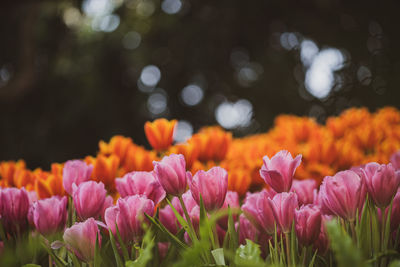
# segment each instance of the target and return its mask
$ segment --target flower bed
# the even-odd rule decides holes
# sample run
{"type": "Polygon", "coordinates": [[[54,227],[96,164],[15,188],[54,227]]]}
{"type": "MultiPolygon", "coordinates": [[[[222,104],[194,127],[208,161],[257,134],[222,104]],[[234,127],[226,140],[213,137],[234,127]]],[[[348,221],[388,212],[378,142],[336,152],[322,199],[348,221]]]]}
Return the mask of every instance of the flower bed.
{"type": "Polygon", "coordinates": [[[133,143],[131,139],[120,136],[113,137],[109,143],[100,142],[98,156],[52,164],[51,171],[27,170],[23,161],[0,163],[1,187],[0,193],[1,237],[0,266],[20,266],[24,264],[67,266],[160,266],[329,266],[372,265],[387,266],[399,258],[400,190],[400,152],[395,153],[400,147],[400,114],[395,108],[384,108],[373,114],[364,109],[351,109],[336,117],[329,118],[325,126],[317,124],[311,119],[285,115],[277,118],[274,127],[267,133],[241,138],[237,138],[217,127],[204,128],[194,135],[184,144],[172,144],[173,132],[176,122],[163,119],[145,123],[145,133],[154,150],[149,151],[133,143]]]}

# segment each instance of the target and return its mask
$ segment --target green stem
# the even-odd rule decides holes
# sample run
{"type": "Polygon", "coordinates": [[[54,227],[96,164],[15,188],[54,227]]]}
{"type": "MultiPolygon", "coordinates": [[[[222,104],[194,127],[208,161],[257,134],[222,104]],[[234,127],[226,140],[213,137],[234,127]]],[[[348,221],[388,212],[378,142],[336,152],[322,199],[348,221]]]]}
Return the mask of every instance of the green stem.
{"type": "Polygon", "coordinates": [[[290,255],[290,248],[289,237],[289,233],[284,233],[285,235],[286,246],[287,262],[288,266],[292,266],[290,255]]]}
{"type": "Polygon", "coordinates": [[[187,210],[182,197],[181,194],[178,198],[182,207],[183,211],[190,228],[190,233],[188,233],[191,237],[193,243],[195,241],[194,238],[196,235],[196,233],[187,210]]]}

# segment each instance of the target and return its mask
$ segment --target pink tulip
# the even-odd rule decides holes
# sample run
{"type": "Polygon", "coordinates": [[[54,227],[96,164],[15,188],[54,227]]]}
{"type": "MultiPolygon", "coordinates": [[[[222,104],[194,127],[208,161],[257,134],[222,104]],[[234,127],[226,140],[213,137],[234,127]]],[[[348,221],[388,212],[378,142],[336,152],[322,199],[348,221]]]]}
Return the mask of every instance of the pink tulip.
{"type": "Polygon", "coordinates": [[[194,199],[199,206],[200,204],[200,194],[203,200],[206,211],[211,212],[221,208],[224,203],[227,191],[228,181],[228,174],[224,168],[218,167],[214,167],[206,172],[202,170],[198,171],[193,177],[189,174],[189,184],[190,190],[194,199]]]}
{"type": "Polygon", "coordinates": [[[316,181],[313,179],[307,179],[305,180],[293,180],[292,186],[290,191],[296,193],[298,198],[299,204],[299,206],[313,203],[314,194],[314,190],[317,189],[318,185],[316,181]]]}
{"type": "Polygon", "coordinates": [[[135,171],[126,174],[123,178],[117,178],[115,181],[117,191],[119,192],[121,197],[125,197],[131,195],[144,195],[151,200],[156,204],[162,201],[165,197],[166,193],[156,177],[155,178],[154,172],[135,171]]]}
{"type": "Polygon", "coordinates": [[[54,197],[39,200],[34,202],[30,208],[30,212],[32,217],[32,221],[35,227],[41,235],[46,235],[53,234],[64,229],[66,224],[67,216],[67,211],[66,207],[67,203],[67,197],[52,196],[54,197]]]}
{"type": "Polygon", "coordinates": [[[27,191],[23,187],[22,189],[12,188],[6,188],[0,190],[0,210],[1,220],[6,231],[15,232],[22,231],[27,225],[27,218],[29,207],[29,199],[27,191]]]}
{"type": "Polygon", "coordinates": [[[102,182],[98,183],[91,181],[81,183],[78,187],[75,184],[73,187],[73,200],[77,215],[78,215],[81,220],[84,220],[92,217],[96,219],[102,215],[103,208],[106,198],[106,194],[107,192],[102,182]]]}
{"type": "Polygon", "coordinates": [[[161,185],[167,193],[175,196],[179,196],[185,192],[187,187],[186,167],[186,163],[183,155],[179,154],[173,154],[164,157],[160,162],[153,161],[154,169],[155,174],[159,181],[161,185]]]}
{"type": "Polygon", "coordinates": [[[295,171],[300,164],[302,156],[298,155],[293,159],[291,153],[285,150],[281,150],[270,159],[268,156],[264,156],[263,161],[263,166],[261,167],[260,174],[261,176],[268,185],[278,193],[284,192],[288,192],[292,185],[293,178],[295,171]]]}
{"type": "Polygon", "coordinates": [[[163,209],[159,210],[159,218],[161,223],[173,234],[177,234],[180,226],[172,209],[169,205],[166,205],[163,209]]]}
{"type": "Polygon", "coordinates": [[[29,203],[30,205],[34,203],[34,202],[38,200],[38,196],[36,191],[27,191],[29,200],[29,203]]]}
{"type": "Polygon", "coordinates": [[[396,172],[390,163],[388,165],[372,162],[367,164],[364,168],[365,176],[364,176],[367,187],[368,192],[378,207],[383,208],[389,206],[392,199],[396,193],[399,187],[400,183],[400,171],[396,172]]]}
{"type": "Polygon", "coordinates": [[[93,166],[91,165],[87,165],[84,161],[78,160],[70,160],[65,163],[63,170],[63,185],[65,190],[69,195],[73,195],[73,190],[72,186],[75,182],[76,186],[78,186],[83,182],[90,180],[90,177],[93,170],[93,166]]]}
{"type": "Polygon", "coordinates": [[[113,206],[114,202],[113,197],[111,196],[107,196],[105,199],[102,209],[101,214],[101,218],[104,223],[105,213],[106,209],[113,206]]]}
{"type": "MultiPolygon", "coordinates": [[[[398,190],[393,200],[392,210],[390,224],[391,222],[391,227],[392,231],[393,231],[397,230],[400,225],[400,190],[398,190]]],[[[387,210],[389,209],[388,207],[387,210]]]]}
{"type": "Polygon", "coordinates": [[[320,188],[319,197],[323,212],[329,211],[330,213],[351,221],[355,220],[357,215],[357,211],[361,212],[365,199],[366,192],[365,191],[365,184],[359,175],[352,171],[343,171],[338,173],[332,177],[329,176],[325,177],[320,188]]]}
{"type": "Polygon", "coordinates": [[[245,215],[253,224],[260,232],[269,234],[270,235],[274,233],[275,229],[275,221],[272,209],[268,202],[269,197],[269,193],[265,190],[257,193],[248,193],[246,197],[242,206],[242,209],[245,215]]]}
{"type": "Polygon", "coordinates": [[[241,214],[239,217],[239,242],[240,244],[244,244],[247,242],[244,240],[248,239],[251,240],[255,242],[257,241],[260,234],[260,233],[256,227],[248,220],[244,214],[241,214]]]}
{"type": "Polygon", "coordinates": [[[314,243],[314,247],[317,249],[319,254],[323,255],[327,252],[329,245],[329,241],[327,232],[326,227],[326,223],[332,220],[333,218],[332,216],[328,215],[321,215],[321,223],[320,232],[318,237],[314,243]]]}
{"type": "Polygon", "coordinates": [[[391,156],[390,161],[393,166],[396,170],[400,170],[400,150],[398,151],[391,156]]]}
{"type": "Polygon", "coordinates": [[[144,196],[135,195],[122,198],[118,199],[116,206],[111,207],[106,210],[105,215],[105,221],[108,227],[115,236],[117,235],[116,226],[117,224],[120,235],[123,241],[127,243],[139,241],[141,238],[143,233],[142,224],[146,219],[144,213],[150,216],[154,216],[154,202],[144,196]]]}
{"type": "MultiPolygon", "coordinates": [[[[239,196],[237,192],[231,191],[227,191],[226,197],[223,206],[222,205],[221,209],[228,209],[228,205],[232,211],[232,208],[240,208],[239,201],[239,196]]],[[[226,230],[228,227],[228,222],[229,216],[225,216],[218,220],[218,222],[219,226],[226,230]]],[[[236,214],[232,213],[232,216],[234,220],[235,221],[237,217],[236,214]]]]}
{"type": "Polygon", "coordinates": [[[300,209],[295,211],[295,228],[297,237],[300,244],[304,246],[308,246],[315,242],[320,234],[321,228],[321,213],[318,207],[311,205],[307,205],[300,208],[300,209]]]}
{"type": "Polygon", "coordinates": [[[279,193],[274,196],[273,199],[267,198],[273,212],[273,214],[278,225],[283,233],[289,233],[291,230],[295,214],[295,210],[298,206],[298,202],[296,194],[292,192],[288,193],[284,192],[283,193],[279,193]]]}
{"type": "Polygon", "coordinates": [[[85,221],[80,223],[76,223],[71,227],[66,229],[64,233],[63,238],[66,244],[67,248],[71,251],[80,259],[88,263],[93,261],[94,257],[96,241],[96,236],[98,240],[100,246],[101,244],[101,236],[96,222],[93,218],[89,218],[89,219],[85,221]]]}

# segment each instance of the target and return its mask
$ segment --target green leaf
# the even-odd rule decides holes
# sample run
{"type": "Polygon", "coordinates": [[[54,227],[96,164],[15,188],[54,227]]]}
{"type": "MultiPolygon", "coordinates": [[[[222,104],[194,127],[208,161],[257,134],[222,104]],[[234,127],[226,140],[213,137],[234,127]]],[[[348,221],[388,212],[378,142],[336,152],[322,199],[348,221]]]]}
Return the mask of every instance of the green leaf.
{"type": "Polygon", "coordinates": [[[215,249],[211,251],[211,255],[212,254],[215,261],[217,265],[225,265],[225,261],[223,248],[217,248],[219,249],[215,249]]]}
{"type": "MultiPolygon", "coordinates": [[[[176,217],[178,221],[188,234],[192,241],[198,240],[196,234],[192,228],[189,224],[188,221],[190,222],[190,219],[188,214],[184,214],[187,216],[187,221],[182,217],[169,200],[168,197],[166,200],[173,211],[175,216],[176,217]]],[[[181,203],[182,209],[186,210],[186,208],[184,208],[184,204],[182,199],[181,198],[179,199],[181,203]]]]}
{"type": "Polygon", "coordinates": [[[208,219],[204,204],[202,197],[200,193],[200,225],[202,225],[206,228],[208,235],[209,240],[211,241],[212,247],[213,249],[217,249],[215,242],[213,231],[208,219]]]}
{"type": "Polygon", "coordinates": [[[155,227],[157,227],[162,233],[166,234],[167,237],[171,243],[180,249],[186,249],[189,247],[185,244],[174,235],[167,229],[165,227],[157,218],[154,218],[146,214],[145,215],[155,227]]]}
{"type": "Polygon", "coordinates": [[[263,262],[263,261],[260,255],[261,255],[261,251],[259,245],[255,243],[250,240],[246,239],[246,245],[240,245],[238,249],[236,251],[235,260],[235,264],[241,266],[258,265],[263,262]]]}
{"type": "Polygon", "coordinates": [[[145,235],[143,239],[142,246],[139,253],[140,253],[138,258],[134,261],[127,261],[125,264],[126,267],[146,267],[147,263],[152,259],[153,255],[152,251],[155,245],[155,239],[151,230],[148,230],[145,235]]]}
{"type": "Polygon", "coordinates": [[[100,267],[101,261],[101,254],[99,242],[99,236],[97,232],[96,237],[95,249],[94,258],[94,267],[100,267]]]}
{"type": "Polygon", "coordinates": [[[123,256],[125,261],[128,261],[129,259],[129,254],[127,249],[123,241],[119,231],[117,223],[115,223],[117,239],[118,239],[118,244],[119,244],[122,251],[123,256]]]}
{"type": "Polygon", "coordinates": [[[42,267],[40,265],[34,264],[26,264],[21,267],[42,267]]]}
{"type": "Polygon", "coordinates": [[[326,226],[332,250],[333,250],[338,266],[345,267],[357,267],[368,266],[364,261],[363,263],[362,255],[361,251],[356,247],[351,238],[346,232],[342,230],[341,226],[335,221],[331,221],[326,224],[326,226]]]}
{"type": "Polygon", "coordinates": [[[115,259],[117,264],[117,267],[122,267],[124,266],[120,256],[117,248],[116,245],[115,239],[110,229],[109,231],[109,235],[111,244],[114,254],[115,259]]]}

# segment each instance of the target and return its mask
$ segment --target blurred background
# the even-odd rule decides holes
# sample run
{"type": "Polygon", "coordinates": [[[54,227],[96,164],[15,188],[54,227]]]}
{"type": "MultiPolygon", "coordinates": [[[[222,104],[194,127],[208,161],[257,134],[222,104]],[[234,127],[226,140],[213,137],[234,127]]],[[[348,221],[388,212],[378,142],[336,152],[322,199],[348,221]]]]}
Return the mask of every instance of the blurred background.
{"type": "Polygon", "coordinates": [[[116,133],[131,137],[136,143],[148,147],[143,128],[145,121],[161,117],[179,119],[175,140],[180,143],[204,125],[219,125],[239,136],[267,131],[277,114],[286,113],[314,117],[322,124],[328,116],[336,115],[348,107],[365,106],[372,110],[388,105],[400,108],[400,1],[381,1],[309,0],[305,1],[265,0],[244,1],[240,0],[119,0],[37,1],[19,0],[2,2],[0,11],[0,160],[25,159],[29,168],[41,167],[48,169],[51,162],[60,162],[96,153],[99,140],[107,140],[116,133]]]}

